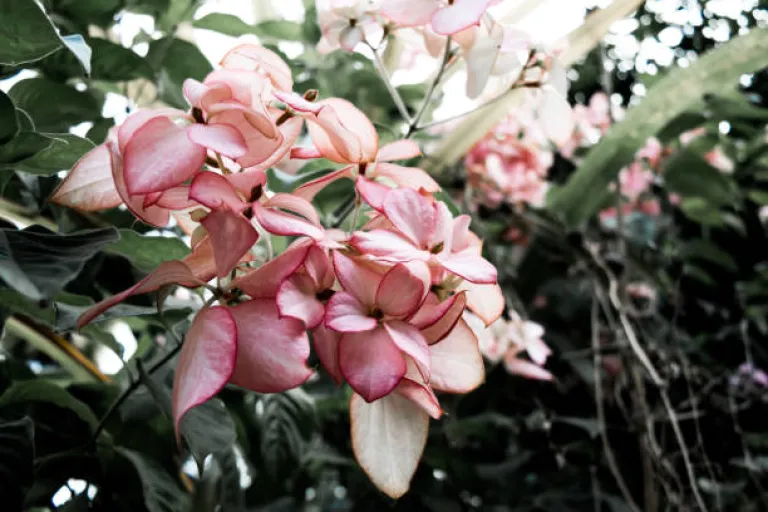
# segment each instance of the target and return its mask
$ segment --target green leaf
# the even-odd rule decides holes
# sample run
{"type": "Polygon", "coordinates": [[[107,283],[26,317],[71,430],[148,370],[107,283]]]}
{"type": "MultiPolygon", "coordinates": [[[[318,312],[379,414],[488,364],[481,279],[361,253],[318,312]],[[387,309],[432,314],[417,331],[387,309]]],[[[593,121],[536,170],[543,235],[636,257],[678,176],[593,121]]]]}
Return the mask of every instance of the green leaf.
{"type": "Polygon", "coordinates": [[[62,36],[61,40],[65,46],[69,49],[81,65],[87,75],[91,75],[91,65],[92,49],[86,42],[82,35],[78,34],[74,34],[72,35],[62,36]]]}
{"type": "Polygon", "coordinates": [[[310,439],[315,420],[315,413],[314,404],[311,397],[299,387],[283,393],[263,396],[263,413],[260,418],[261,428],[261,450],[264,467],[269,475],[279,481],[283,477],[300,461],[310,439]]]}
{"type": "Polygon", "coordinates": [[[667,123],[699,102],[705,94],[719,93],[725,88],[735,86],[740,76],[768,66],[768,52],[764,51],[768,43],[768,29],[756,28],[745,35],[736,37],[727,43],[707,53],[689,67],[672,70],[651,88],[642,102],[628,111],[623,121],[611,128],[607,134],[589,153],[578,169],[558,192],[549,199],[551,208],[563,216],[566,223],[572,227],[579,225],[599,210],[601,193],[616,177],[620,169],[631,162],[636,151],[644,145],[647,139],[660,131],[667,123]]]}
{"type": "Polygon", "coordinates": [[[699,197],[715,205],[724,205],[733,202],[735,198],[735,187],[730,177],[726,175],[705,161],[701,155],[688,149],[684,149],[679,151],[666,160],[663,173],[664,181],[668,190],[676,193],[685,198],[690,197],[699,197]]]}
{"type": "Polygon", "coordinates": [[[51,404],[70,411],[76,414],[78,418],[88,425],[92,433],[98,423],[98,419],[86,404],[72,396],[69,392],[55,384],[41,379],[19,382],[13,385],[0,396],[0,408],[21,404],[27,405],[38,402],[51,404]]]}
{"type": "Polygon", "coordinates": [[[0,421],[0,481],[4,483],[0,488],[0,501],[7,510],[22,510],[25,496],[34,479],[34,425],[31,419],[27,416],[15,421],[0,421]]]}
{"type": "Polygon", "coordinates": [[[0,124],[0,147],[15,136],[19,129],[18,123],[16,117],[16,110],[11,100],[4,92],[0,90],[0,119],[4,120],[0,124]]]}
{"type": "Polygon", "coordinates": [[[94,95],[88,92],[81,92],[72,87],[43,78],[33,78],[23,80],[15,84],[8,93],[17,108],[23,109],[32,119],[38,131],[47,132],[65,132],[72,126],[87,121],[95,121],[101,117],[101,104],[94,95]]]}
{"type": "Polygon", "coordinates": [[[52,142],[49,137],[38,133],[24,131],[19,133],[12,139],[4,145],[0,147],[0,169],[14,169],[13,164],[20,162],[32,157],[39,152],[50,146],[52,142]]]}
{"type": "Polygon", "coordinates": [[[141,78],[153,79],[154,75],[153,69],[145,59],[130,49],[104,39],[94,38],[89,40],[93,50],[93,64],[92,77],[97,80],[114,81],[126,81],[141,78]]]}
{"type": "Polygon", "coordinates": [[[683,248],[683,256],[688,259],[703,259],[719,265],[732,272],[738,271],[738,264],[730,254],[710,240],[704,239],[688,241],[683,248]]]}
{"type": "Polygon", "coordinates": [[[182,88],[184,80],[191,78],[201,81],[213,70],[212,65],[196,46],[188,42],[175,38],[164,38],[152,42],[146,59],[158,75],[158,86],[160,99],[173,106],[187,109],[188,105],[182,93],[182,88]]]}
{"type": "Polygon", "coordinates": [[[187,510],[188,497],[166,470],[155,461],[140,453],[126,448],[119,447],[115,450],[131,463],[136,471],[141,482],[144,504],[149,512],[181,512],[187,510]]]}
{"type": "Polygon", "coordinates": [[[753,189],[746,192],[749,199],[756,203],[760,205],[768,205],[768,191],[755,189],[753,189]]]}
{"type": "Polygon", "coordinates": [[[283,20],[271,20],[252,25],[246,23],[236,16],[228,14],[216,13],[211,13],[192,23],[194,27],[218,32],[235,37],[247,34],[252,34],[266,40],[279,41],[303,41],[304,37],[302,24],[283,20]]]}
{"type": "Polygon", "coordinates": [[[95,146],[90,140],[68,133],[61,134],[38,134],[49,138],[49,145],[32,156],[12,165],[0,166],[38,175],[51,175],[61,171],[71,169],[78,160],[95,146]]]}
{"type": "Polygon", "coordinates": [[[50,326],[54,326],[56,314],[54,308],[49,304],[42,304],[38,301],[31,300],[13,289],[3,288],[0,291],[0,308],[6,310],[8,314],[22,314],[50,326]]]}
{"type": "Polygon", "coordinates": [[[148,273],[158,267],[161,263],[172,260],[179,260],[189,255],[190,250],[180,239],[173,237],[151,236],[138,234],[133,230],[120,230],[120,239],[105,248],[106,252],[122,255],[128,259],[140,270],[148,273]]]}
{"type": "Polygon", "coordinates": [[[31,299],[38,300],[51,298],[79,273],[87,260],[119,237],[114,227],[102,228],[65,235],[50,232],[37,227],[32,227],[21,231],[5,228],[0,231],[0,276],[7,284],[31,299]]]}
{"type": "Polygon", "coordinates": [[[61,48],[62,42],[50,21],[34,0],[0,0],[0,13],[2,13],[2,21],[0,25],[0,64],[14,66],[39,60],[61,48]]]}

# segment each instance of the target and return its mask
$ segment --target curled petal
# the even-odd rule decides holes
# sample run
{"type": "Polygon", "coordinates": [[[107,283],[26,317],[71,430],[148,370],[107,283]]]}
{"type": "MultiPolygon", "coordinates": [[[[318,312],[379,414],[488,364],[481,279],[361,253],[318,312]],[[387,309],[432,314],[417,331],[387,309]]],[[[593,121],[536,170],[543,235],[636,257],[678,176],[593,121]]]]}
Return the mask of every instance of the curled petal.
{"type": "Polygon", "coordinates": [[[316,353],[321,363],[336,384],[341,384],[344,380],[339,367],[338,353],[339,349],[339,342],[342,334],[327,328],[323,325],[319,325],[311,331],[316,353]]]}
{"type": "Polygon", "coordinates": [[[504,365],[509,373],[531,379],[549,381],[553,380],[553,376],[549,371],[536,364],[516,357],[512,352],[508,352],[504,359],[504,365]]]}
{"type": "Polygon", "coordinates": [[[504,310],[504,297],[499,284],[477,284],[465,281],[459,286],[458,290],[467,292],[467,307],[476,315],[488,326],[500,318],[504,310]]]}
{"type": "Polygon", "coordinates": [[[115,187],[111,166],[110,153],[106,145],[100,145],[90,151],[79,160],[58,187],[50,200],[56,204],[84,211],[97,211],[115,207],[123,202],[115,187]]]}
{"type": "Polygon", "coordinates": [[[437,11],[432,18],[432,27],[435,32],[442,35],[451,35],[477,24],[493,0],[454,0],[452,4],[437,11]]]}
{"type": "Polygon", "coordinates": [[[445,269],[454,274],[474,283],[483,284],[493,284],[497,282],[497,270],[493,265],[470,249],[465,251],[448,255],[438,255],[438,260],[445,269]]]}
{"type": "Polygon", "coordinates": [[[186,79],[183,84],[183,93],[188,102],[193,106],[201,109],[206,110],[216,103],[227,101],[232,99],[232,91],[225,83],[216,83],[207,85],[193,79],[186,79]]]}
{"type": "Polygon", "coordinates": [[[417,405],[410,400],[398,394],[392,394],[369,404],[361,396],[353,395],[350,402],[351,440],[356,459],[373,483],[383,492],[395,499],[406,493],[417,467],[426,443],[429,425],[429,416],[417,405]]]}
{"type": "Polygon", "coordinates": [[[396,346],[404,353],[411,357],[416,364],[421,375],[427,383],[430,379],[430,362],[429,347],[426,340],[417,328],[405,322],[396,320],[389,320],[382,323],[384,328],[396,346]]]}
{"type": "Polygon", "coordinates": [[[235,367],[237,348],[237,331],[234,319],[225,307],[216,306],[199,312],[188,331],[180,354],[174,376],[173,395],[173,408],[174,427],[178,439],[181,421],[188,410],[207,401],[219,392],[231,377],[235,367]]]}
{"type": "Polygon", "coordinates": [[[423,330],[423,333],[431,345],[432,344],[438,342],[450,332],[460,317],[466,305],[466,294],[461,292],[441,301],[434,294],[430,294],[424,304],[415,315],[407,320],[413,325],[423,330]]]}
{"type": "Polygon", "coordinates": [[[426,251],[420,250],[402,236],[392,231],[380,229],[375,229],[365,232],[359,231],[354,233],[350,241],[351,245],[364,254],[373,256],[384,261],[390,261],[397,262],[417,260],[426,261],[430,259],[430,254],[426,251]]]}
{"type": "Polygon", "coordinates": [[[227,209],[233,212],[241,212],[247,208],[248,204],[242,199],[229,181],[222,175],[212,172],[205,171],[196,175],[191,184],[189,194],[190,198],[196,201],[200,204],[214,210],[227,209]]]}
{"type": "Polygon", "coordinates": [[[262,393],[270,393],[281,392],[299,386],[311,376],[313,371],[305,365],[310,352],[309,342],[303,323],[291,318],[280,318],[273,299],[254,299],[229,309],[237,324],[238,340],[238,351],[236,364],[231,383],[250,390],[262,393]]]}
{"type": "Polygon", "coordinates": [[[318,241],[324,239],[324,233],[323,229],[312,223],[296,215],[269,208],[265,208],[261,203],[253,202],[252,207],[254,216],[261,226],[270,233],[283,236],[307,236],[318,241]]]}
{"type": "Polygon", "coordinates": [[[307,160],[322,158],[322,154],[314,147],[296,147],[291,149],[290,156],[292,159],[307,160]]]}
{"type": "Polygon", "coordinates": [[[322,109],[322,105],[318,103],[309,101],[299,94],[292,92],[275,91],[273,94],[279,100],[298,112],[304,113],[317,114],[322,109]]]}
{"type": "Polygon", "coordinates": [[[128,192],[132,195],[161,191],[180,184],[193,176],[203,165],[206,155],[205,148],[194,143],[188,136],[187,129],[176,125],[168,117],[157,117],[148,121],[137,130],[126,146],[124,154],[124,178],[128,192]]]}
{"type": "Polygon", "coordinates": [[[311,278],[315,285],[316,289],[320,291],[330,289],[335,280],[335,276],[333,268],[328,255],[325,251],[316,245],[313,245],[310,249],[305,264],[305,268],[307,275],[311,278]]]}
{"type": "Polygon", "coordinates": [[[128,298],[132,296],[151,292],[169,284],[176,284],[188,287],[196,287],[204,284],[193,273],[188,266],[180,261],[174,260],[163,263],[146,277],[133,286],[96,304],[83,313],[78,319],[78,328],[84,327],[106,311],[128,298]]]}
{"type": "Polygon", "coordinates": [[[117,150],[117,146],[112,142],[105,143],[110,153],[112,176],[116,189],[123,202],[127,207],[136,217],[149,224],[160,227],[166,226],[170,219],[170,213],[166,209],[155,206],[144,207],[144,196],[131,196],[128,192],[124,181],[123,160],[117,150]]]}
{"type": "Polygon", "coordinates": [[[429,290],[430,282],[430,271],[424,262],[412,262],[412,265],[398,264],[393,267],[383,276],[376,291],[375,302],[382,312],[393,317],[405,317],[415,312],[423,302],[429,290]]]}
{"type": "Polygon", "coordinates": [[[315,196],[318,193],[327,186],[336,181],[343,178],[354,179],[356,172],[354,166],[348,166],[339,170],[331,172],[321,177],[306,183],[295,189],[293,193],[296,196],[311,201],[315,196]]]}
{"type": "Polygon", "coordinates": [[[277,90],[288,91],[293,90],[293,81],[290,67],[275,53],[260,45],[248,44],[243,44],[232,49],[224,56],[220,63],[223,68],[227,69],[257,71],[263,73],[277,90]]]}
{"type": "Polygon", "coordinates": [[[353,295],[345,292],[336,292],[329,301],[326,308],[325,325],[329,328],[338,332],[358,332],[369,331],[377,327],[377,321],[369,315],[364,305],[359,302],[353,295]]]}
{"type": "Polygon", "coordinates": [[[171,210],[182,210],[195,207],[197,203],[189,198],[190,191],[190,187],[186,185],[182,185],[165,190],[160,194],[155,203],[159,207],[171,210]]]}
{"type": "Polygon", "coordinates": [[[231,287],[241,289],[252,298],[275,298],[282,283],[297,271],[306,259],[308,251],[312,244],[307,240],[293,245],[280,255],[253,271],[237,279],[232,283],[231,287]]]}
{"type": "Polygon", "coordinates": [[[468,393],[484,382],[485,375],[482,355],[479,349],[477,337],[465,321],[461,318],[447,337],[438,343],[430,346],[431,370],[431,386],[440,391],[452,393],[468,393]]]}
{"type": "Polygon", "coordinates": [[[313,121],[308,124],[309,133],[314,144],[323,155],[330,160],[341,163],[351,163],[374,162],[378,151],[378,135],[373,125],[364,113],[348,101],[336,97],[318,102],[324,106],[313,121]]]}
{"type": "Polygon", "coordinates": [[[221,278],[226,277],[233,268],[258,240],[258,233],[244,216],[227,210],[216,210],[207,215],[201,222],[208,233],[213,247],[213,251],[217,269],[217,276],[221,278]]]}
{"type": "Polygon", "coordinates": [[[333,253],[334,267],[338,281],[344,289],[358,300],[365,308],[369,308],[373,307],[376,301],[376,292],[380,285],[382,276],[360,261],[349,257],[337,251],[333,253]]]}
{"type": "Polygon", "coordinates": [[[419,407],[430,416],[435,419],[440,419],[443,413],[438,400],[434,393],[430,387],[421,383],[405,377],[396,388],[394,392],[407,398],[419,407]]]}
{"type": "MultiPolygon", "coordinates": [[[[278,147],[272,151],[272,154],[265,160],[256,165],[247,167],[246,172],[265,171],[279,163],[282,159],[288,155],[301,132],[303,127],[303,119],[296,117],[287,120],[283,124],[279,126],[279,130],[282,135],[280,138],[282,141],[278,147]]],[[[241,176],[245,172],[241,172],[230,176],[234,178],[241,176]]]]}
{"type": "Polygon", "coordinates": [[[321,227],[320,217],[314,207],[309,201],[291,194],[282,193],[278,193],[267,199],[263,204],[264,207],[278,208],[298,214],[308,220],[316,226],[321,227]]]}
{"type": "Polygon", "coordinates": [[[383,211],[383,204],[387,194],[392,190],[391,188],[368,179],[362,176],[358,176],[356,183],[356,190],[367,204],[377,211],[383,211]]]}
{"type": "Polygon", "coordinates": [[[231,108],[212,115],[208,123],[229,125],[240,133],[247,148],[247,152],[237,159],[237,163],[243,167],[253,167],[271,159],[282,147],[284,136],[279,130],[274,130],[273,136],[264,133],[264,123],[270,120],[266,116],[231,108]]]}
{"type": "Polygon", "coordinates": [[[316,297],[314,282],[307,275],[295,274],[283,282],[277,294],[276,302],[281,317],[289,317],[302,321],[308,329],[313,329],[322,323],[325,312],[325,307],[316,297]]]}
{"type": "Polygon", "coordinates": [[[187,113],[178,109],[172,108],[161,108],[159,109],[145,109],[139,110],[127,117],[117,130],[118,147],[121,154],[125,151],[126,147],[138,129],[139,129],[151,119],[162,117],[172,120],[177,119],[191,119],[187,113]]]}
{"type": "Polygon", "coordinates": [[[242,135],[235,128],[222,124],[212,124],[208,125],[200,124],[196,124],[187,128],[187,133],[191,141],[208,149],[233,159],[236,159],[244,156],[248,150],[242,135]]]}
{"type": "Polygon", "coordinates": [[[400,232],[419,248],[426,249],[426,245],[432,239],[436,229],[437,215],[434,205],[426,198],[411,189],[404,188],[392,190],[387,196],[383,205],[385,215],[400,232]]]}
{"type": "Polygon", "coordinates": [[[399,383],[405,374],[406,370],[406,364],[402,354],[383,327],[379,327],[372,331],[356,333],[346,333],[341,337],[339,349],[339,361],[341,372],[350,386],[368,402],[372,402],[390,393],[399,383]]]}
{"type": "Polygon", "coordinates": [[[404,139],[393,142],[381,147],[377,155],[377,162],[388,162],[398,160],[403,160],[413,158],[421,155],[421,151],[417,143],[411,140],[404,139]]]}
{"type": "Polygon", "coordinates": [[[422,189],[427,192],[434,193],[440,190],[439,184],[422,169],[413,167],[405,167],[389,163],[384,162],[376,164],[374,175],[387,178],[399,186],[410,188],[418,191],[422,189]]]}

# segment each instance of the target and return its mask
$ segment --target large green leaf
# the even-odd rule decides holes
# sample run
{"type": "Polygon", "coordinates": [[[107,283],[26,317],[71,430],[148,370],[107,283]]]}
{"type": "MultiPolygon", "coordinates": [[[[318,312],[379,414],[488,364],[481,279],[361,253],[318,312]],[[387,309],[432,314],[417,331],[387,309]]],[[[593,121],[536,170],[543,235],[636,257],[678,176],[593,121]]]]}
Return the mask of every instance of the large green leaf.
{"type": "Polygon", "coordinates": [[[158,267],[161,263],[172,260],[180,260],[187,256],[190,252],[189,248],[178,238],[142,235],[130,230],[120,230],[120,239],[106,247],[107,252],[121,255],[127,258],[140,270],[149,272],[158,267]]]}
{"type": "Polygon", "coordinates": [[[736,196],[736,188],[731,178],[712,166],[700,155],[689,149],[683,149],[671,156],[664,164],[663,176],[666,187],[671,192],[677,193],[684,198],[693,197],[699,197],[714,205],[723,205],[733,202],[736,196]]]}
{"type": "Polygon", "coordinates": [[[27,489],[31,486],[34,478],[34,426],[32,420],[27,416],[15,421],[0,421],[0,480],[3,484],[0,488],[0,503],[9,510],[22,510],[27,489]]]}
{"type": "Polygon", "coordinates": [[[311,435],[315,422],[315,411],[313,399],[299,387],[284,393],[268,395],[263,398],[263,412],[260,418],[261,434],[261,451],[264,468],[269,476],[279,481],[289,473],[301,459],[311,435]]]}
{"type": "Polygon", "coordinates": [[[49,137],[39,133],[26,131],[22,131],[8,142],[0,147],[0,169],[13,169],[15,164],[31,158],[51,145],[51,141],[49,137]]]}
{"type": "Polygon", "coordinates": [[[100,118],[101,110],[101,104],[94,95],[88,92],[82,92],[72,87],[43,78],[31,78],[16,83],[8,93],[17,108],[23,109],[33,120],[37,130],[44,132],[65,132],[72,126],[87,121],[94,121],[100,118]]]}
{"type": "Polygon", "coordinates": [[[156,462],[143,454],[126,448],[117,448],[116,451],[131,463],[135,469],[141,482],[144,504],[149,512],[181,512],[187,510],[188,497],[165,469],[156,462]]]}
{"type": "Polygon", "coordinates": [[[228,14],[216,13],[210,13],[192,24],[197,28],[211,30],[235,37],[247,34],[252,34],[266,40],[283,41],[303,41],[303,29],[301,24],[283,20],[271,20],[252,25],[246,23],[236,16],[228,14]]]}
{"type": "Polygon", "coordinates": [[[166,37],[152,42],[146,58],[157,74],[160,99],[171,105],[181,108],[187,108],[188,105],[182,93],[182,88],[184,80],[191,78],[201,81],[213,70],[212,65],[196,46],[188,42],[175,38],[166,37]]]}
{"type": "Polygon", "coordinates": [[[40,59],[61,48],[62,43],[56,31],[50,21],[34,0],[0,0],[0,11],[2,18],[0,25],[0,64],[15,66],[40,59]]]}
{"type": "Polygon", "coordinates": [[[35,403],[46,403],[71,411],[93,431],[99,421],[89,407],[84,403],[72,396],[69,392],[57,385],[41,379],[17,382],[0,396],[0,408],[8,407],[16,405],[27,405],[35,403]]]}
{"type": "Polygon", "coordinates": [[[689,67],[675,69],[653,86],[640,104],[629,110],[623,121],[611,128],[604,138],[589,152],[586,158],[564,186],[549,198],[551,208],[563,216],[567,224],[573,227],[585,221],[600,209],[601,193],[618,174],[619,170],[633,159],[635,152],[642,147],[648,138],[656,134],[670,121],[702,100],[703,95],[720,92],[727,87],[734,87],[742,74],[752,72],[768,66],[768,29],[754,28],[750,33],[735,38],[717,49],[710,51],[689,67]]]}
{"type": "Polygon", "coordinates": [[[79,273],[86,261],[92,257],[110,243],[118,239],[118,232],[113,227],[90,230],[67,235],[53,233],[38,227],[34,227],[23,230],[16,230],[5,228],[0,231],[0,276],[7,284],[31,299],[38,300],[51,298],[79,273]]]}
{"type": "MultiPolygon", "coordinates": [[[[51,175],[63,170],[70,170],[78,160],[89,151],[95,147],[91,141],[73,134],[66,133],[58,134],[46,134],[36,134],[48,138],[48,143],[45,148],[29,157],[11,164],[3,164],[0,160],[0,168],[12,169],[38,175],[51,175]]],[[[37,144],[40,140],[30,140],[30,144],[37,144]]]]}
{"type": "Polygon", "coordinates": [[[0,91],[0,117],[3,121],[0,125],[0,146],[1,146],[13,138],[18,131],[18,123],[16,117],[16,111],[12,101],[3,91],[0,91]]]}
{"type": "Polygon", "coordinates": [[[153,70],[146,60],[131,50],[120,45],[103,39],[90,39],[94,51],[92,77],[99,80],[118,81],[132,80],[138,78],[146,78],[151,79],[153,75],[153,70]]]}

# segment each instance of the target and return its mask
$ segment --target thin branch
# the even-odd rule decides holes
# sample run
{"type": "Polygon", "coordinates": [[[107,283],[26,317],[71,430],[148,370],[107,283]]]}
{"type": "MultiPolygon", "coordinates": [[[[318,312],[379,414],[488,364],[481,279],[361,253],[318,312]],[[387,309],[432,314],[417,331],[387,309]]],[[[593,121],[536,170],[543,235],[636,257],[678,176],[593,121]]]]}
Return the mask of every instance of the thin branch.
{"type": "Polygon", "coordinates": [[[415,117],[410,122],[405,138],[408,138],[419,129],[418,127],[422,118],[432,101],[434,93],[443,76],[451,57],[451,51],[452,37],[448,36],[446,40],[443,59],[433,81],[432,81],[426,94],[422,105],[415,117]]]}
{"type": "Polygon", "coordinates": [[[600,350],[599,330],[598,303],[596,299],[593,299],[591,311],[591,318],[593,361],[593,365],[595,388],[594,393],[600,434],[607,463],[625,501],[634,512],[640,512],[640,509],[635,502],[628,487],[621,474],[608,438],[605,417],[601,369],[602,365],[600,350]]]}
{"type": "Polygon", "coordinates": [[[401,96],[394,86],[390,76],[382,60],[377,48],[369,43],[367,43],[373,54],[375,66],[385,85],[392,99],[405,122],[410,124],[412,120],[409,114],[406,106],[401,96]]]}

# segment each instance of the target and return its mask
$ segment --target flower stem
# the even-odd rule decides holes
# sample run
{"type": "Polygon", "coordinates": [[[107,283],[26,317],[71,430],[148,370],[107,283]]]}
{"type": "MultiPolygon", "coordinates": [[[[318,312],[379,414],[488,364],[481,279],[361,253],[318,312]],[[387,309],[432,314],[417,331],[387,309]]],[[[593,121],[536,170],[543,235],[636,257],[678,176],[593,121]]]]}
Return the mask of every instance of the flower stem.
{"type": "Polygon", "coordinates": [[[452,36],[447,36],[443,59],[433,81],[432,81],[426,94],[422,105],[419,111],[409,124],[408,130],[405,137],[407,139],[418,130],[418,126],[421,120],[432,101],[434,93],[444,74],[452,55],[451,52],[452,36]]]}
{"type": "Polygon", "coordinates": [[[401,96],[392,83],[391,78],[380,56],[378,49],[369,43],[368,44],[369,48],[371,49],[374,56],[374,60],[375,66],[380,76],[399,112],[405,122],[410,124],[412,121],[405,104],[401,96]]]}

